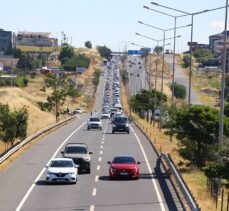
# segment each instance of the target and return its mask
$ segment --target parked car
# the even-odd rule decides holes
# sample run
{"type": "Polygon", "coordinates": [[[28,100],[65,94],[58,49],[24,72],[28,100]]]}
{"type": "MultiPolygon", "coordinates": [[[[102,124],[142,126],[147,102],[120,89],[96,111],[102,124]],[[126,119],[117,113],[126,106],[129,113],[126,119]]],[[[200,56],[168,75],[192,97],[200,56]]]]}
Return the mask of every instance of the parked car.
{"type": "Polygon", "coordinates": [[[109,177],[110,179],[119,178],[124,178],[139,179],[139,166],[137,166],[141,163],[138,161],[137,163],[134,157],[130,155],[118,155],[120,156],[115,156],[112,161],[112,162],[109,161],[106,163],[110,164],[109,173],[109,177]]]}
{"type": "Polygon", "coordinates": [[[48,165],[45,167],[47,168],[46,175],[46,181],[47,183],[60,182],[64,182],[75,183],[77,182],[78,166],[74,164],[73,160],[69,158],[54,158],[56,159],[52,159],[48,165]]]}
{"type": "Polygon", "coordinates": [[[102,123],[100,119],[101,118],[95,117],[91,117],[87,122],[87,130],[94,129],[98,129],[102,130],[102,123]]]}
{"type": "Polygon", "coordinates": [[[78,170],[81,171],[85,171],[88,173],[90,173],[91,168],[91,156],[92,152],[89,151],[87,145],[84,143],[68,143],[65,147],[64,151],[61,152],[62,156],[65,158],[71,158],[74,162],[77,166],[78,164],[78,170]]]}
{"type": "Polygon", "coordinates": [[[116,132],[125,132],[129,134],[129,121],[128,117],[124,116],[121,115],[121,116],[114,117],[112,126],[112,134],[114,134],[116,132]]]}

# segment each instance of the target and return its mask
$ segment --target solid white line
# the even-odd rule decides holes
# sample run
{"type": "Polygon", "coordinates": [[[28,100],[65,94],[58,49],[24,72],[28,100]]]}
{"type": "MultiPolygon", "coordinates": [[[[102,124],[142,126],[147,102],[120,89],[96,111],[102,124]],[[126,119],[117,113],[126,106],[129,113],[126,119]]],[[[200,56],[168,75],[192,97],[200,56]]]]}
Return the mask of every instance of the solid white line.
{"type": "MultiPolygon", "coordinates": [[[[16,209],[16,211],[20,211],[25,202],[31,193],[34,188],[36,184],[39,180],[46,169],[47,168],[43,168],[41,172],[40,172],[38,176],[33,183],[25,195],[20,203],[16,209]]],[[[51,158],[48,162],[49,164],[51,160],[56,156],[59,151],[63,146],[71,137],[74,133],[76,133],[82,126],[83,128],[84,123],[85,124],[87,123],[85,122],[82,124],[67,137],[58,148],[55,152],[51,158]]]]}
{"type": "MultiPolygon", "coordinates": [[[[165,211],[166,210],[164,204],[164,203],[161,196],[159,189],[157,185],[156,178],[155,180],[154,178],[150,180],[152,181],[157,197],[162,211],[165,211]]],[[[144,149],[139,139],[139,138],[135,132],[132,127],[130,127],[136,138],[143,154],[145,160],[149,171],[151,173],[153,173],[151,168],[147,157],[144,149]]]]}
{"type": "Polygon", "coordinates": [[[96,175],[95,180],[95,182],[98,182],[99,177],[100,176],[96,175]]]}
{"type": "Polygon", "coordinates": [[[100,165],[97,166],[97,171],[101,170],[100,169],[100,165]]]}
{"type": "Polygon", "coordinates": [[[95,196],[96,194],[96,190],[97,192],[96,188],[94,188],[92,194],[92,196],[95,196]]]}
{"type": "Polygon", "coordinates": [[[101,144],[100,148],[103,149],[103,146],[101,144]]]}
{"type": "Polygon", "coordinates": [[[90,206],[90,211],[94,211],[95,206],[93,205],[90,206]]]}
{"type": "Polygon", "coordinates": [[[99,153],[101,156],[103,153],[102,149],[99,153]]]}
{"type": "Polygon", "coordinates": [[[103,157],[99,157],[98,160],[98,162],[101,162],[102,158],[103,157]]]}

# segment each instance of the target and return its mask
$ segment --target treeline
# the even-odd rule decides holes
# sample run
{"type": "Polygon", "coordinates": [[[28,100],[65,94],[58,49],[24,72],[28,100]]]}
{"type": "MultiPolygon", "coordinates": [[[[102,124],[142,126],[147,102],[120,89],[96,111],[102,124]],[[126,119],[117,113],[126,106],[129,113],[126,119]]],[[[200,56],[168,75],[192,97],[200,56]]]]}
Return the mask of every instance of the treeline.
{"type": "Polygon", "coordinates": [[[220,177],[229,180],[229,128],[229,117],[224,117],[224,140],[223,147],[219,149],[218,147],[219,125],[219,110],[202,105],[183,105],[179,106],[166,104],[166,97],[157,92],[156,93],[156,99],[154,90],[148,91],[144,90],[130,98],[130,108],[135,111],[141,116],[142,111],[147,112],[151,110],[153,115],[155,107],[160,107],[161,111],[161,115],[160,119],[161,125],[165,130],[167,134],[171,136],[171,141],[174,136],[178,139],[178,154],[188,162],[184,163],[180,162],[180,166],[184,165],[193,166],[203,170],[209,178],[216,178],[220,177]],[[218,163],[219,155],[222,161],[218,163]],[[164,102],[161,105],[160,102],[164,102]]]}
{"type": "Polygon", "coordinates": [[[70,71],[75,71],[76,69],[76,67],[81,67],[88,68],[90,64],[90,59],[86,56],[84,54],[80,54],[76,53],[74,48],[71,46],[67,44],[63,44],[65,45],[62,45],[59,56],[59,60],[61,61],[61,66],[63,70],[70,71]]]}

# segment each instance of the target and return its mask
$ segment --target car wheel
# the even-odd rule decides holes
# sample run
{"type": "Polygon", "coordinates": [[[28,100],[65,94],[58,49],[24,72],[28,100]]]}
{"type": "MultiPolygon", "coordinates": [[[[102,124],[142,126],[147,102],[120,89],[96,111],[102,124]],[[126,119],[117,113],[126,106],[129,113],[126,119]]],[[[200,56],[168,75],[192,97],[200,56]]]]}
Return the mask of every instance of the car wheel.
{"type": "Polygon", "coordinates": [[[87,170],[88,175],[89,174],[91,173],[91,169],[89,167],[87,170]]]}
{"type": "Polygon", "coordinates": [[[88,128],[87,126],[87,130],[90,130],[89,126],[88,128]]]}
{"type": "Polygon", "coordinates": [[[112,131],[112,135],[113,134],[116,132],[112,131]]]}
{"type": "Polygon", "coordinates": [[[130,133],[128,129],[127,133],[129,134],[130,133]]]}

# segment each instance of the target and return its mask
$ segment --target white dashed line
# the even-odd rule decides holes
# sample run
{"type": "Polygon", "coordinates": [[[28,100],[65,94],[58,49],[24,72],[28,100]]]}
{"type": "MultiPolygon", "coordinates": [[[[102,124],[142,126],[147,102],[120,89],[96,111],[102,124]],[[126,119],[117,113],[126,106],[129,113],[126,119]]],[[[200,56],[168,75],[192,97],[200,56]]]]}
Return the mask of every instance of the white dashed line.
{"type": "Polygon", "coordinates": [[[103,146],[101,144],[100,148],[103,149],[103,146]]]}
{"type": "Polygon", "coordinates": [[[94,211],[95,206],[93,205],[90,206],[90,211],[94,211]]]}
{"type": "Polygon", "coordinates": [[[104,144],[104,141],[102,141],[101,144],[104,144]]]}
{"type": "Polygon", "coordinates": [[[102,149],[99,153],[101,156],[103,153],[102,149]]]}
{"type": "Polygon", "coordinates": [[[100,163],[102,159],[102,157],[99,157],[98,160],[100,163]]]}
{"type": "MultiPolygon", "coordinates": [[[[154,179],[154,178],[150,180],[152,181],[157,197],[162,211],[165,211],[166,210],[164,204],[163,199],[162,201],[162,197],[161,195],[157,184],[156,179],[154,179]]],[[[139,145],[143,155],[146,162],[147,167],[149,172],[151,173],[153,172],[152,170],[149,162],[144,149],[141,143],[139,138],[132,127],[131,128],[131,129],[135,136],[139,145]]]]}
{"type": "Polygon", "coordinates": [[[100,165],[97,166],[97,171],[101,170],[100,169],[100,165]]]}
{"type": "Polygon", "coordinates": [[[96,190],[97,192],[96,188],[94,188],[92,194],[92,196],[96,196],[96,190]]]}
{"type": "Polygon", "coordinates": [[[98,182],[99,177],[100,176],[96,175],[95,180],[95,182],[98,182]]]}

